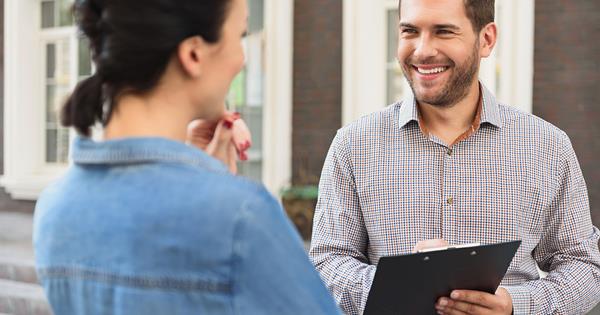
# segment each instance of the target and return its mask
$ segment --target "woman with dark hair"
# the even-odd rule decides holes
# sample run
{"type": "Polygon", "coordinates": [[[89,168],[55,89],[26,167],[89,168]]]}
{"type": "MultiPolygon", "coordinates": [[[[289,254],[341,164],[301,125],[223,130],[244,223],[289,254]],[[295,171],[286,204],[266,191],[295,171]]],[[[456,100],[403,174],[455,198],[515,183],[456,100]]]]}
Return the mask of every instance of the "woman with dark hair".
{"type": "Polygon", "coordinates": [[[307,257],[299,237],[277,202],[263,187],[233,175],[237,157],[243,159],[250,144],[249,135],[238,115],[226,111],[223,104],[231,81],[242,68],[244,60],[241,39],[246,30],[247,4],[244,0],[77,0],[73,9],[81,31],[90,40],[96,72],[93,76],[80,83],[66,103],[61,114],[63,125],[75,127],[79,135],[72,144],[72,165],[66,175],[43,193],[36,206],[34,236],[37,272],[55,314],[336,314],[338,309],[307,257]],[[98,123],[104,126],[103,141],[94,141],[89,138],[93,126],[98,123]]]}

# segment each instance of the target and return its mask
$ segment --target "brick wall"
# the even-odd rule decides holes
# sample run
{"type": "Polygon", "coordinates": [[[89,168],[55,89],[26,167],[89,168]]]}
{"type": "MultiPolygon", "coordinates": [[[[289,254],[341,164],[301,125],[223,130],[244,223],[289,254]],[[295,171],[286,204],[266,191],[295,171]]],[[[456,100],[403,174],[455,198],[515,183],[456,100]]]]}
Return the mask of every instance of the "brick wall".
{"type": "Polygon", "coordinates": [[[292,184],[317,184],[329,146],[337,130],[341,125],[342,77],[342,0],[299,0],[295,2],[294,13],[293,116],[292,151],[292,184]]]}
{"type": "Polygon", "coordinates": [[[535,16],[535,44],[533,113],[551,122],[568,133],[578,156],[588,187],[593,218],[595,225],[600,226],[600,168],[598,164],[600,158],[600,1],[580,0],[559,1],[553,0],[537,0],[535,16]]]}

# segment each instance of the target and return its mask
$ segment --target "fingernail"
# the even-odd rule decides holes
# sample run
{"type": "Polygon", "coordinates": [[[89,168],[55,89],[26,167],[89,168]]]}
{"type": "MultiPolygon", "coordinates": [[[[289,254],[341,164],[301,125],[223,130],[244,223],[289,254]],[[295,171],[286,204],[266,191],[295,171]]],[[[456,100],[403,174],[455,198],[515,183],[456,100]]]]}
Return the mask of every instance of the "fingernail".
{"type": "Polygon", "coordinates": [[[459,293],[455,291],[451,292],[451,293],[450,297],[454,299],[458,299],[459,297],[459,293]]]}
{"type": "Polygon", "coordinates": [[[225,128],[230,129],[233,127],[233,122],[232,122],[228,120],[224,120],[223,124],[225,128]]]}
{"type": "Polygon", "coordinates": [[[244,145],[245,149],[245,150],[251,147],[251,142],[247,140],[244,145]]]}
{"type": "Polygon", "coordinates": [[[243,161],[249,160],[248,159],[248,154],[247,156],[246,152],[241,152],[241,154],[239,155],[241,155],[240,159],[243,161]]]}
{"type": "Polygon", "coordinates": [[[449,302],[445,299],[441,299],[439,303],[440,306],[446,306],[448,303],[449,302]]]}

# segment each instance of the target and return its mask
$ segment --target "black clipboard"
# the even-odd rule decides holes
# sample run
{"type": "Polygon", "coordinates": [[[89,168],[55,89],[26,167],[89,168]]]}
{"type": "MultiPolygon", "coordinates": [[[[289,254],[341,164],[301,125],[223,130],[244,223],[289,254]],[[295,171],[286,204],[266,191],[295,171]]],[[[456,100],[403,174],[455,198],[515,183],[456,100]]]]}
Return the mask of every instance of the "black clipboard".
{"type": "Polygon", "coordinates": [[[491,293],[495,292],[506,272],[521,241],[513,241],[501,243],[460,248],[453,248],[442,250],[395,256],[382,257],[379,261],[365,309],[364,315],[411,314],[436,314],[435,305],[438,298],[444,296],[449,296],[453,289],[465,289],[483,291],[491,293]]]}

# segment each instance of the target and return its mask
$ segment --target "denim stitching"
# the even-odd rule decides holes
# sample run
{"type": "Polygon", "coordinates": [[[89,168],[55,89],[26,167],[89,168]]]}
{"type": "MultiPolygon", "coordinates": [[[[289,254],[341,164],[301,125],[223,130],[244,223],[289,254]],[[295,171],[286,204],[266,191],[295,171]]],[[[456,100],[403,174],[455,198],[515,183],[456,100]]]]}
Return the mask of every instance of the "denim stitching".
{"type": "Polygon", "coordinates": [[[154,288],[161,289],[186,290],[195,290],[212,292],[231,293],[231,285],[228,283],[205,280],[191,280],[177,279],[169,277],[143,277],[118,275],[110,273],[77,268],[57,267],[50,268],[42,268],[37,271],[40,278],[51,278],[70,277],[116,284],[133,287],[150,289],[154,288]]]}

